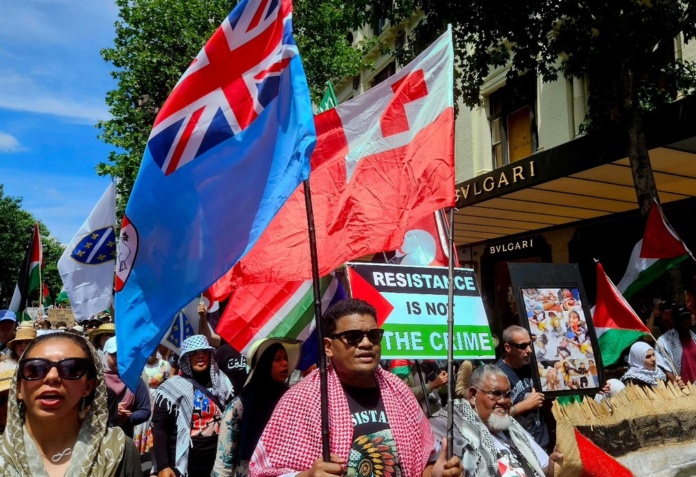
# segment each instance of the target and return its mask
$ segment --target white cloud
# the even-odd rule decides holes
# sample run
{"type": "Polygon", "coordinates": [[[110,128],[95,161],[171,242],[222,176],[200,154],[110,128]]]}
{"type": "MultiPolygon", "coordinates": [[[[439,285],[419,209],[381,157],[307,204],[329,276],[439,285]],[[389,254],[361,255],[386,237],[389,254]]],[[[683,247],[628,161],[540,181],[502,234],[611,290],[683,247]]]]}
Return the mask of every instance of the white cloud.
{"type": "Polygon", "coordinates": [[[47,86],[40,85],[33,77],[20,75],[10,70],[0,70],[0,89],[3,93],[0,97],[0,108],[61,116],[92,124],[99,120],[109,119],[110,115],[106,106],[102,100],[75,99],[50,90],[47,86]]]}
{"type": "Polygon", "coordinates": [[[0,153],[12,153],[21,151],[23,149],[20,143],[15,137],[11,135],[6,133],[0,132],[0,153]]]}

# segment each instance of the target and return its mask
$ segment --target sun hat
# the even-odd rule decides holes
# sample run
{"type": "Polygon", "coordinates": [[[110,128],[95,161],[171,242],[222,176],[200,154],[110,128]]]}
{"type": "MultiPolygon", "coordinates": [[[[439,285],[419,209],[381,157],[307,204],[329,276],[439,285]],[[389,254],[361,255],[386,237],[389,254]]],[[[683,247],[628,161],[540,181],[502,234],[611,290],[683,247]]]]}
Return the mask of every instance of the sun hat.
{"type": "Polygon", "coordinates": [[[104,352],[109,354],[113,354],[117,353],[117,344],[116,337],[114,336],[110,338],[109,338],[104,345],[104,349],[103,347],[104,352]]]}
{"type": "Polygon", "coordinates": [[[13,378],[16,371],[15,369],[10,369],[12,370],[7,370],[0,372],[0,392],[6,391],[10,389],[11,383],[13,378]]]}
{"type": "Polygon", "coordinates": [[[267,349],[274,344],[281,344],[285,349],[288,356],[288,375],[290,375],[296,368],[300,361],[302,341],[277,339],[273,338],[264,338],[253,343],[249,349],[246,357],[247,363],[251,370],[247,379],[245,385],[250,382],[254,374],[257,362],[267,349]]]}
{"type": "Polygon", "coordinates": [[[115,334],[116,330],[115,329],[115,324],[110,323],[106,323],[101,325],[95,330],[90,331],[89,336],[90,341],[94,342],[97,337],[102,334],[115,334]]]}
{"type": "Polygon", "coordinates": [[[216,349],[210,345],[207,339],[204,335],[194,335],[184,340],[181,346],[181,351],[179,359],[179,362],[183,356],[188,353],[201,350],[209,350],[215,353],[216,349]]]}
{"type": "Polygon", "coordinates": [[[16,316],[14,312],[10,310],[0,310],[0,321],[8,320],[17,321],[16,316]]]}
{"type": "Polygon", "coordinates": [[[82,334],[84,333],[84,329],[82,325],[76,325],[72,327],[73,328],[71,329],[80,334],[82,334]]]}
{"type": "Polygon", "coordinates": [[[17,342],[22,341],[33,341],[37,336],[37,331],[34,327],[30,327],[22,325],[17,331],[13,340],[12,340],[7,343],[7,347],[13,350],[17,342]]]}

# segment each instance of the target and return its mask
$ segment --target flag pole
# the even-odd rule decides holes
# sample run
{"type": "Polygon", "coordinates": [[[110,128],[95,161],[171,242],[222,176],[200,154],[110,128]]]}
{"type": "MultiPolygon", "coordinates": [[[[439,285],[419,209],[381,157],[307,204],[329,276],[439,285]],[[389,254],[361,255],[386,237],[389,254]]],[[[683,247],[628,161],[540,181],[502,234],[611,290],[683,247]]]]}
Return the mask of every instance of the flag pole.
{"type": "Polygon", "coordinates": [[[314,296],[315,323],[317,335],[320,382],[321,424],[322,448],[322,457],[325,462],[330,462],[328,399],[327,366],[321,323],[322,312],[320,282],[316,241],[311,194],[309,179],[303,181],[305,196],[305,200],[307,215],[312,271],[313,292],[314,296]]]}
{"type": "Polygon", "coordinates": [[[454,318],[453,304],[454,281],[454,269],[455,257],[454,236],[453,232],[454,228],[454,207],[452,207],[449,212],[448,246],[449,250],[448,285],[448,313],[447,324],[448,328],[447,347],[447,379],[448,377],[447,390],[448,399],[447,406],[447,460],[451,459],[453,455],[453,416],[454,410],[453,401],[454,397],[453,380],[453,350],[454,318]]]}
{"type": "Polygon", "coordinates": [[[432,412],[431,410],[425,383],[424,376],[422,372],[419,360],[414,360],[417,374],[419,379],[422,392],[425,400],[427,417],[430,418],[432,417],[432,412]]]}

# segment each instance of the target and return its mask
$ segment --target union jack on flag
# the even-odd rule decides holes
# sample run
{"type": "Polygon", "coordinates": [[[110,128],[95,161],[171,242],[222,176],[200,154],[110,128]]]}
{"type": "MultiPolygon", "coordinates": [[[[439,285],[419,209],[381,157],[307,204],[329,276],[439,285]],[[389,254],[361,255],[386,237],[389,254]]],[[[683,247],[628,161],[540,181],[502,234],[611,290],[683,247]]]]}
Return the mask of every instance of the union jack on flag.
{"type": "Polygon", "coordinates": [[[298,51],[292,35],[292,3],[279,0],[244,0],[224,21],[185,72],[157,116],[148,144],[152,158],[167,176],[216,146],[246,129],[278,94],[281,74],[298,51]]]}

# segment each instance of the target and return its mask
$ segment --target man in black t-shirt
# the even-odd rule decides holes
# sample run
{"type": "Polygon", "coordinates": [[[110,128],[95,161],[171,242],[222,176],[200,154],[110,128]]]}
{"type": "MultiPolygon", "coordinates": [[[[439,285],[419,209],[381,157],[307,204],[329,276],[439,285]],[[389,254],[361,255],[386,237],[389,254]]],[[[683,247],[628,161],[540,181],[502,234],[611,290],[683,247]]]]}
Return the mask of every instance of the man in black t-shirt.
{"type": "Polygon", "coordinates": [[[397,377],[379,368],[383,330],[379,329],[376,309],[363,300],[349,299],[340,301],[328,310],[321,321],[326,355],[332,364],[327,371],[331,451],[331,462],[324,462],[321,457],[320,414],[320,381],[318,371],[314,371],[287,392],[276,408],[258,443],[249,465],[251,477],[278,476],[292,472],[298,477],[432,477],[460,477],[464,471],[458,458],[446,459],[445,450],[436,445],[428,422],[409,388],[397,377]]]}
{"type": "Polygon", "coordinates": [[[502,336],[506,356],[495,364],[507,375],[510,384],[512,405],[510,409],[510,416],[514,417],[541,447],[547,446],[549,442],[549,434],[542,411],[544,403],[544,395],[536,391],[533,387],[532,369],[530,363],[533,352],[531,338],[528,331],[522,327],[514,325],[505,329],[502,336]]]}

